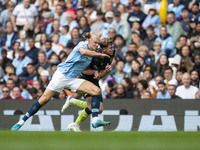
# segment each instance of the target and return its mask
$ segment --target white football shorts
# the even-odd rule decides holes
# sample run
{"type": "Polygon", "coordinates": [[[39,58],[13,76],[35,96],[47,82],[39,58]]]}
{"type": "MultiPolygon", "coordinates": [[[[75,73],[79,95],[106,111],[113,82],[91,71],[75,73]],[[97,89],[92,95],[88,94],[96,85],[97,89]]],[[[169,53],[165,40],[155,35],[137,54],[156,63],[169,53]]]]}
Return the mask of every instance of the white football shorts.
{"type": "Polygon", "coordinates": [[[63,75],[65,74],[62,74],[60,70],[57,69],[54,74],[50,82],[47,87],[49,89],[57,92],[61,92],[64,89],[70,90],[72,92],[76,92],[80,85],[85,81],[84,79],[74,78],[67,78],[63,75]]]}

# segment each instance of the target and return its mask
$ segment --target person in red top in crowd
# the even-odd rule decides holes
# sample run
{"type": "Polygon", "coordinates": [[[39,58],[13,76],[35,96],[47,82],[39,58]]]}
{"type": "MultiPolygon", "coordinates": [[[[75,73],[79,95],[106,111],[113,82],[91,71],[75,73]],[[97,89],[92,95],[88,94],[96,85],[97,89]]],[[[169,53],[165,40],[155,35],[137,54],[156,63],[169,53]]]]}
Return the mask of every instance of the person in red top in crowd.
{"type": "Polygon", "coordinates": [[[12,99],[12,97],[10,95],[10,91],[9,87],[6,86],[2,88],[2,96],[4,96],[0,99],[12,99]]]}
{"type": "Polygon", "coordinates": [[[14,99],[25,99],[25,98],[21,96],[21,92],[20,88],[16,86],[17,87],[14,87],[12,91],[13,93],[14,99]]]}
{"type": "Polygon", "coordinates": [[[64,12],[69,13],[71,13],[73,16],[75,20],[77,16],[77,14],[75,12],[75,7],[73,7],[73,1],[72,0],[68,0],[66,3],[67,10],[64,12]]]}

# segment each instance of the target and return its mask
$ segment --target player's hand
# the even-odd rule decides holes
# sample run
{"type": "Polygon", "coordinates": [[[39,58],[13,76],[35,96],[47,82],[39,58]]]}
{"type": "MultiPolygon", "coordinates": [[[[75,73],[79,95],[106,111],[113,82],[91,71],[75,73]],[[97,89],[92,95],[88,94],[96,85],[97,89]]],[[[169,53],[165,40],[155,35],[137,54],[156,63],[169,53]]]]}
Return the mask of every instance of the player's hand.
{"type": "Polygon", "coordinates": [[[112,70],[112,69],[111,65],[107,64],[105,68],[106,72],[110,73],[112,70]]]}
{"type": "Polygon", "coordinates": [[[100,79],[100,73],[99,75],[98,71],[95,71],[94,73],[94,77],[92,78],[96,79],[100,79]]]}
{"type": "Polygon", "coordinates": [[[106,54],[101,54],[100,58],[104,58],[105,57],[106,58],[110,58],[110,56],[106,54]]]}

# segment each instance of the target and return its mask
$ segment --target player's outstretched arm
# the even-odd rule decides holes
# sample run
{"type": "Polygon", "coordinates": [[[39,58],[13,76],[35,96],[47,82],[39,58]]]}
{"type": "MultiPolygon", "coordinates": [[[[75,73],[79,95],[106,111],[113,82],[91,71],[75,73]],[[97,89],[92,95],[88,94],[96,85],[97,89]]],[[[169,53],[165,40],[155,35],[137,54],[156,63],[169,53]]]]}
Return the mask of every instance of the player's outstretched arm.
{"type": "Polygon", "coordinates": [[[82,55],[92,57],[100,57],[105,58],[103,57],[110,58],[110,56],[106,54],[99,53],[89,50],[82,48],[80,48],[79,51],[82,55]]]}

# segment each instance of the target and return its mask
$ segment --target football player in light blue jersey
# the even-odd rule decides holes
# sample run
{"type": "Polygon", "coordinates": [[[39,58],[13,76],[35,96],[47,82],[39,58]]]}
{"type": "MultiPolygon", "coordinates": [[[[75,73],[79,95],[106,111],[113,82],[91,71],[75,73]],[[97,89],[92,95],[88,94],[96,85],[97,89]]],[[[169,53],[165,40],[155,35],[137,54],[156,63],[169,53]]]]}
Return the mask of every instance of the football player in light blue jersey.
{"type": "Polygon", "coordinates": [[[104,58],[105,57],[110,58],[110,56],[106,54],[94,52],[97,50],[100,40],[98,36],[94,34],[89,33],[85,33],[84,38],[87,40],[79,43],[73,50],[70,54],[65,62],[58,65],[57,69],[45,91],[38,101],[33,104],[29,109],[28,111],[20,121],[13,126],[11,130],[16,131],[17,131],[22,127],[24,123],[28,118],[32,116],[43,106],[50,101],[50,100],[56,92],[61,92],[64,88],[72,91],[73,92],[82,93],[86,93],[92,95],[92,98],[95,102],[100,97],[101,92],[100,88],[95,85],[92,83],[86,80],[78,78],[77,77],[91,62],[92,61],[92,57],[100,57],[104,58]]]}

